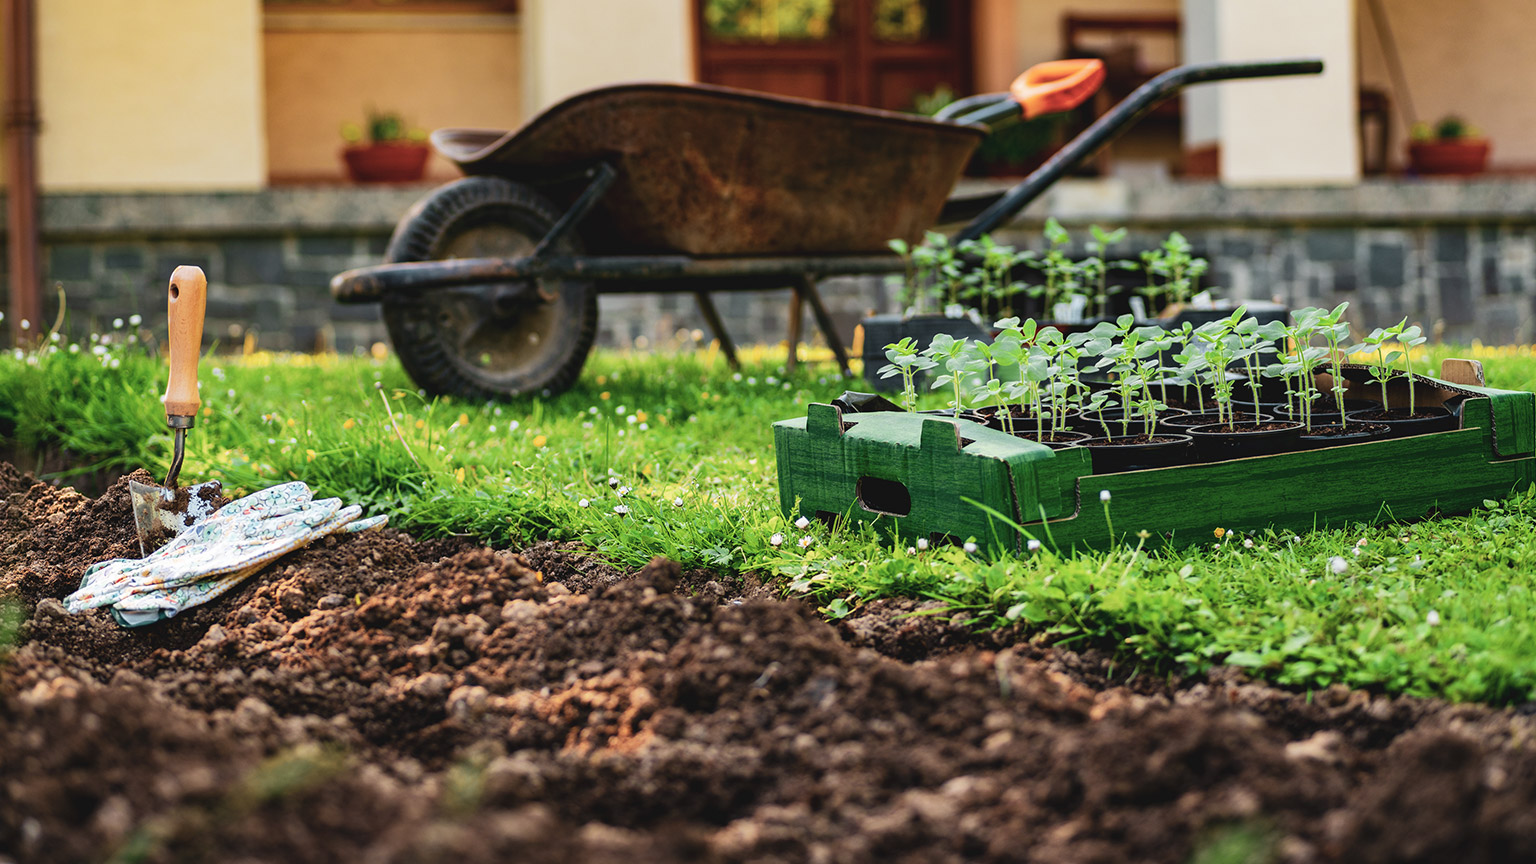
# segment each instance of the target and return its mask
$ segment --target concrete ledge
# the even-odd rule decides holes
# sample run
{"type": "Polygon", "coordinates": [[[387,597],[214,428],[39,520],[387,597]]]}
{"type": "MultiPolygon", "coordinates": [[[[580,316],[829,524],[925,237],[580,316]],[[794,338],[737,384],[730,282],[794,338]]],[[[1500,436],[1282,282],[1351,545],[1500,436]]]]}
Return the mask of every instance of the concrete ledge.
{"type": "MultiPolygon", "coordinates": [[[[1374,180],[1346,187],[1229,188],[1212,181],[1155,182],[1119,180],[1064,180],[1024,211],[1015,222],[1024,226],[1042,223],[1048,214],[1068,223],[1091,222],[1197,227],[1223,224],[1302,223],[1316,225],[1407,225],[1434,222],[1536,222],[1536,177],[1482,177],[1470,180],[1374,180]]],[[[1009,187],[1009,182],[967,180],[960,183],[959,191],[976,192],[1009,187]]]]}
{"type": "Polygon", "coordinates": [[[46,240],[70,240],[117,236],[185,239],[276,234],[295,231],[323,233],[389,232],[410,206],[437,184],[414,184],[398,186],[279,187],[252,192],[47,194],[42,197],[42,231],[46,240]]]}

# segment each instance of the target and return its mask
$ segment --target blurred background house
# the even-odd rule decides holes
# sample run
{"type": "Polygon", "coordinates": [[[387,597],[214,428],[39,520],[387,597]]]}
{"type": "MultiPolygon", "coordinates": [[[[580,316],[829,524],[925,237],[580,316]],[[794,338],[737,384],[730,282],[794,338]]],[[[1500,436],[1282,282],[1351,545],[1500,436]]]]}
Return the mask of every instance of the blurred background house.
{"type": "MultiPolygon", "coordinates": [[[[8,192],[35,184],[40,196],[7,194],[8,255],[2,288],[11,327],[29,315],[52,323],[61,285],[75,327],[134,313],[163,317],[163,283],[176,263],[200,264],[211,277],[208,337],[231,345],[258,331],[262,347],[349,350],[383,339],[374,308],[333,305],[325,285],[335,271],[378,261],[395,221],[426,188],[457,175],[452,165],[434,155],[415,184],[361,184],[350,181],[340,151],[379,118],[401,136],[440,127],[513,128],[579,89],[632,79],[701,81],[898,110],[931,109],[958,95],[1000,90],[1032,63],[1067,56],[1101,56],[1111,72],[1104,94],[1082,114],[1021,130],[973,164],[976,175],[1025,172],[1100,111],[1158,70],[1193,60],[1315,55],[1329,63],[1324,77],[1208,86],[1162,108],[1009,228],[1010,240],[1031,243],[1047,211],[1073,226],[1095,222],[1132,228],[1124,253],[1179,228],[1213,261],[1214,282],[1237,297],[1278,297],[1299,305],[1351,300],[1358,325],[1373,326],[1408,316],[1452,339],[1536,340],[1536,71],[1536,21],[1526,0],[973,0],[50,0],[4,0],[5,146],[0,162],[8,192]],[[1410,126],[1463,117],[1493,143],[1482,173],[1451,178],[1416,175],[1405,160],[1410,126]],[[28,312],[28,286],[37,286],[42,309],[28,312]],[[27,263],[32,221],[41,253],[27,263]]],[[[610,344],[657,344],[702,327],[687,296],[605,296],[602,338],[610,344]]],[[[745,341],[782,339],[785,293],[720,297],[727,326],[745,341]]],[[[852,280],[824,291],[841,326],[895,302],[876,280],[852,280]]],[[[980,175],[967,184],[1007,182],[980,175]]]]}

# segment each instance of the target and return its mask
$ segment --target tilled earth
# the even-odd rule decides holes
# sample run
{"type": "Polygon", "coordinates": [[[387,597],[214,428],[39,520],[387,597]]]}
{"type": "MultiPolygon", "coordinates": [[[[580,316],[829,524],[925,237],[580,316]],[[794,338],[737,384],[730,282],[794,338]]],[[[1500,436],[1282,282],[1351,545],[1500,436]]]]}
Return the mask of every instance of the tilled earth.
{"type": "Polygon", "coordinates": [[[1197,680],[1113,681],[1104,658],[1041,646],[1007,633],[980,636],[911,602],[880,602],[835,625],[751,579],[684,572],[664,559],[626,574],[575,547],[542,543],[516,553],[452,541],[418,542],[396,531],[328,539],[267,569],[227,597],[145,630],[120,630],[102,613],[69,616],[60,602],[92,561],[137,554],[124,480],[96,499],[40,484],[0,463],[0,600],[26,619],[0,667],[0,862],[149,861],[809,861],[828,862],[953,861],[1503,861],[1536,859],[1536,721],[1520,713],[1335,689],[1305,696],[1258,685],[1225,670],[1197,680]]]}

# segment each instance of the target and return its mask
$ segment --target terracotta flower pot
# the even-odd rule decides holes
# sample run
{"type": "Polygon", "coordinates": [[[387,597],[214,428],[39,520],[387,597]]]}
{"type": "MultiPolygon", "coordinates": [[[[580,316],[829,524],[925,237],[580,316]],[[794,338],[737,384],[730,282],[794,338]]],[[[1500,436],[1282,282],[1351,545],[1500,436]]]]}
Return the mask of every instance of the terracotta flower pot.
{"type": "Polygon", "coordinates": [[[345,148],[342,153],[350,179],[358,183],[377,182],[416,182],[423,178],[427,161],[430,155],[430,147],[425,144],[402,142],[351,146],[345,148]]]}
{"type": "Polygon", "coordinates": [[[1460,138],[1443,140],[1412,142],[1408,145],[1410,167],[1413,173],[1421,175],[1474,175],[1486,170],[1490,147],[1489,140],[1478,138],[1460,138]]]}

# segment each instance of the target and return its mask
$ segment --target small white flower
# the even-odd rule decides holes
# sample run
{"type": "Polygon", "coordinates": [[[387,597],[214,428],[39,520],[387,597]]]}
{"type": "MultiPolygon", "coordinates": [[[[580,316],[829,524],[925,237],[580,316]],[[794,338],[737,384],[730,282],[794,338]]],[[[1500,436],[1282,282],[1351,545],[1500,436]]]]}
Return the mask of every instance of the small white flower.
{"type": "Polygon", "coordinates": [[[1368,541],[1366,538],[1362,538],[1356,542],[1356,547],[1363,547],[1367,545],[1368,541]]]}
{"type": "Polygon", "coordinates": [[[275,438],[268,438],[266,442],[270,445],[274,445],[277,443],[275,438]]]}
{"type": "Polygon", "coordinates": [[[795,527],[800,530],[806,530],[811,524],[809,519],[802,515],[793,523],[795,527]]]}
{"type": "Polygon", "coordinates": [[[1439,626],[1441,622],[1440,614],[1435,610],[1431,609],[1426,616],[1426,623],[1432,627],[1439,626]]]}
{"type": "Polygon", "coordinates": [[[128,322],[130,326],[138,327],[142,322],[142,317],[138,314],[134,314],[129,317],[128,322]]]}
{"type": "Polygon", "coordinates": [[[801,548],[807,548],[814,543],[814,537],[807,535],[799,539],[798,543],[801,548]]]}
{"type": "Polygon", "coordinates": [[[620,484],[620,480],[618,476],[610,476],[608,479],[608,485],[611,487],[616,487],[620,484]]]}
{"type": "Polygon", "coordinates": [[[495,434],[497,431],[497,426],[493,424],[488,427],[488,434],[495,434]]]}
{"type": "Polygon", "coordinates": [[[584,429],[590,429],[594,428],[593,424],[590,420],[586,422],[583,422],[582,427],[584,429]]]}
{"type": "Polygon", "coordinates": [[[76,344],[71,344],[69,347],[69,351],[71,354],[75,354],[79,353],[80,349],[80,345],[76,344]]]}
{"type": "Polygon", "coordinates": [[[777,379],[773,376],[767,376],[765,379],[765,383],[771,386],[778,383],[777,379]]]}
{"type": "Polygon", "coordinates": [[[1340,556],[1333,556],[1330,560],[1329,564],[1331,571],[1335,574],[1342,574],[1348,570],[1349,564],[1347,560],[1340,556]]]}
{"type": "Polygon", "coordinates": [[[1252,549],[1254,546],[1252,539],[1245,538],[1242,545],[1247,549],[1252,549]]]}
{"type": "Polygon", "coordinates": [[[590,502],[587,498],[583,498],[578,502],[578,506],[582,508],[586,508],[590,507],[590,502]]]}
{"type": "Polygon", "coordinates": [[[593,406],[588,408],[588,413],[595,416],[599,413],[599,409],[595,406],[593,406]]]}
{"type": "Polygon", "coordinates": [[[909,546],[907,550],[907,555],[915,555],[917,551],[914,547],[909,546]]]}
{"type": "Polygon", "coordinates": [[[24,331],[29,330],[31,326],[30,320],[25,319],[20,320],[20,329],[24,331]]]}
{"type": "Polygon", "coordinates": [[[508,432],[516,431],[520,426],[520,422],[516,420],[512,420],[508,426],[508,432]]]}
{"type": "Polygon", "coordinates": [[[978,550],[978,545],[973,541],[966,541],[963,546],[963,550],[968,554],[975,554],[978,550]]]}
{"type": "Polygon", "coordinates": [[[621,504],[613,507],[613,512],[620,515],[624,515],[630,513],[630,508],[626,505],[621,504]]]}
{"type": "Polygon", "coordinates": [[[929,545],[929,541],[925,538],[919,538],[916,542],[916,548],[919,550],[926,550],[929,545]]]}
{"type": "Polygon", "coordinates": [[[109,366],[111,369],[115,369],[119,368],[120,364],[120,360],[114,357],[110,361],[109,366]]]}
{"type": "Polygon", "coordinates": [[[114,329],[121,329],[124,323],[122,318],[114,318],[112,325],[114,329]]]}
{"type": "Polygon", "coordinates": [[[622,405],[618,405],[615,410],[615,414],[619,416],[624,416],[627,412],[626,406],[622,405]]]}
{"type": "Polygon", "coordinates": [[[775,533],[770,536],[769,541],[770,545],[774,547],[780,547],[785,539],[782,533],[775,533]]]}
{"type": "Polygon", "coordinates": [[[622,497],[626,495],[631,491],[632,491],[631,487],[625,486],[619,486],[616,491],[617,496],[622,497]]]}
{"type": "Polygon", "coordinates": [[[674,506],[681,507],[684,505],[684,499],[680,496],[678,496],[673,499],[674,506]]]}
{"type": "Polygon", "coordinates": [[[1288,542],[1292,544],[1299,542],[1301,538],[1297,535],[1294,535],[1289,538],[1288,542]]]}
{"type": "Polygon", "coordinates": [[[631,414],[626,417],[626,422],[630,424],[634,424],[639,421],[635,415],[631,414]]]}
{"type": "Polygon", "coordinates": [[[56,331],[49,334],[49,338],[50,342],[54,343],[58,343],[61,339],[61,335],[56,331]]]}
{"type": "Polygon", "coordinates": [[[737,382],[741,381],[743,376],[738,372],[733,374],[733,381],[737,382]]]}
{"type": "Polygon", "coordinates": [[[750,385],[756,385],[756,377],[748,377],[746,382],[750,385]]]}
{"type": "Polygon", "coordinates": [[[1352,556],[1358,557],[1361,553],[1360,547],[1356,547],[1352,549],[1352,556]]]}
{"type": "Polygon", "coordinates": [[[1026,545],[1027,551],[1032,552],[1038,551],[1041,547],[1041,542],[1036,539],[1029,539],[1026,545]]]}
{"type": "Polygon", "coordinates": [[[638,429],[641,431],[647,431],[649,427],[647,423],[639,423],[638,429]]]}
{"type": "Polygon", "coordinates": [[[1100,491],[1099,496],[1100,501],[1107,504],[1111,499],[1111,492],[1106,489],[1100,491]]]}

